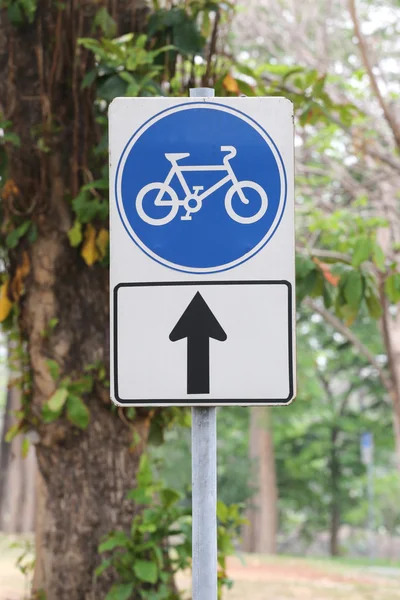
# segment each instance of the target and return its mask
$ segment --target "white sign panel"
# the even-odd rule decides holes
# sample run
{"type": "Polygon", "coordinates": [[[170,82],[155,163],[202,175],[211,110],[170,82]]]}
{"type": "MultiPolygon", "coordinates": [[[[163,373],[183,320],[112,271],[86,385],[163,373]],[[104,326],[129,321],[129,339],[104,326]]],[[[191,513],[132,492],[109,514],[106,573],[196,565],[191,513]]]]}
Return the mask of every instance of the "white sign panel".
{"type": "Polygon", "coordinates": [[[118,98],[110,106],[110,188],[111,378],[112,398],[118,405],[147,406],[181,405],[192,406],[288,404],[295,396],[294,281],[294,215],[293,116],[291,103],[283,98],[118,98]]]}

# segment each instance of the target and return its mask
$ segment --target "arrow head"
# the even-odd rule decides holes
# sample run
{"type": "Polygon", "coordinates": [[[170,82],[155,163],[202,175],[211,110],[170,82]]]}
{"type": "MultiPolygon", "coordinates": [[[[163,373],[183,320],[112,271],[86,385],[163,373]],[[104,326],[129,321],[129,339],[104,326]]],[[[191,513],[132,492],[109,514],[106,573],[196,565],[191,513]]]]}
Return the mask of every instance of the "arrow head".
{"type": "Polygon", "coordinates": [[[224,341],[228,338],[225,332],[200,293],[197,292],[170,334],[169,339],[174,342],[186,338],[212,338],[220,341],[224,341]]]}

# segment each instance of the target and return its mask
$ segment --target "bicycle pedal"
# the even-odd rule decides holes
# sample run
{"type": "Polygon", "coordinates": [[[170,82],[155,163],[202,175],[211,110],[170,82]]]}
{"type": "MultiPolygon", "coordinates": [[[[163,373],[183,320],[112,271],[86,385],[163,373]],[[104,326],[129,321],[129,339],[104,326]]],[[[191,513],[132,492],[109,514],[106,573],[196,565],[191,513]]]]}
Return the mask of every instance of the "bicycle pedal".
{"type": "Polygon", "coordinates": [[[193,186],[194,193],[195,192],[196,192],[204,190],[204,186],[193,186]]]}
{"type": "Polygon", "coordinates": [[[189,215],[183,215],[182,217],[181,215],[181,220],[192,220],[192,217],[189,215]]]}

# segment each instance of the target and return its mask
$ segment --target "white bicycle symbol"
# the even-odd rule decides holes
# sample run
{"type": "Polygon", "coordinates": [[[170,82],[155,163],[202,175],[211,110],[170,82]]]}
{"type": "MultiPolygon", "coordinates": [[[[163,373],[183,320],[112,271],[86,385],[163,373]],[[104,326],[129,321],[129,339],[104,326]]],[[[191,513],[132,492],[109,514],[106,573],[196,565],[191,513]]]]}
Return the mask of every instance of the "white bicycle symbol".
{"type": "Polygon", "coordinates": [[[165,153],[166,159],[171,162],[171,168],[164,182],[153,182],[146,185],[139,191],[136,200],[136,210],[142,220],[149,224],[156,226],[164,225],[172,221],[176,216],[181,206],[185,208],[186,212],[180,220],[192,220],[192,215],[201,209],[203,200],[230,181],[232,184],[225,195],[225,209],[229,216],[235,221],[242,224],[251,224],[256,222],[264,216],[268,207],[268,198],[264,189],[256,182],[248,180],[238,181],[229,161],[236,156],[237,152],[236,148],[232,146],[221,146],[221,151],[229,153],[224,156],[222,165],[210,165],[184,166],[178,165],[178,161],[191,155],[188,153],[165,153]],[[193,186],[192,193],[182,173],[186,171],[226,171],[227,175],[202,193],[204,186],[193,186]],[[235,193],[239,197],[242,203],[247,205],[250,201],[244,193],[245,188],[257,191],[260,202],[260,207],[254,215],[244,217],[236,213],[232,204],[235,193]],[[158,218],[150,217],[146,212],[143,205],[145,197],[149,192],[159,190],[154,202],[154,206],[161,207],[169,207],[168,215],[158,218]],[[184,200],[179,200],[177,194],[170,184],[176,174],[185,194],[184,200]]]}

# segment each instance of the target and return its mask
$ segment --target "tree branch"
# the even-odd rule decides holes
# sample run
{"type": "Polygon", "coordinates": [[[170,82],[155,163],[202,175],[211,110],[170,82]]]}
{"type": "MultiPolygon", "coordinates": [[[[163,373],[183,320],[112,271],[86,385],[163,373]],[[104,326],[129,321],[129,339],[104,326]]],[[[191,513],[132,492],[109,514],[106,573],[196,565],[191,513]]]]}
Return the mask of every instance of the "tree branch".
{"type": "MultiPolygon", "coordinates": [[[[375,147],[371,144],[363,146],[363,152],[367,155],[379,160],[383,163],[400,172],[400,161],[395,157],[388,153],[386,153],[382,147],[375,147]]],[[[292,86],[288,85],[287,83],[283,84],[279,84],[273,76],[264,73],[263,77],[267,82],[275,85],[276,89],[284,93],[288,93],[300,96],[300,92],[292,86]]],[[[352,138],[354,134],[354,129],[343,124],[340,120],[331,113],[329,115],[329,120],[340,128],[352,138]]]]}
{"type": "Polygon", "coordinates": [[[320,258],[330,260],[341,262],[348,264],[351,264],[351,258],[349,255],[342,253],[323,249],[313,248],[315,247],[309,248],[302,246],[296,245],[296,250],[301,253],[306,252],[312,257],[320,258]]]}
{"type": "Polygon", "coordinates": [[[368,54],[368,49],[367,44],[361,30],[356,11],[355,0],[348,0],[349,11],[353,22],[354,31],[357,38],[363,63],[369,77],[372,88],[384,114],[386,120],[393,134],[397,146],[400,151],[400,126],[397,122],[395,117],[389,108],[381,92],[370,61],[368,54]]]}
{"type": "Polygon", "coordinates": [[[388,393],[392,395],[393,388],[391,380],[387,375],[378,362],[375,356],[361,341],[357,336],[336,317],[330,312],[320,305],[314,300],[310,298],[306,298],[304,302],[312,310],[322,316],[324,320],[330,324],[338,332],[350,342],[358,352],[366,358],[371,366],[377,371],[380,381],[388,393]]]}

